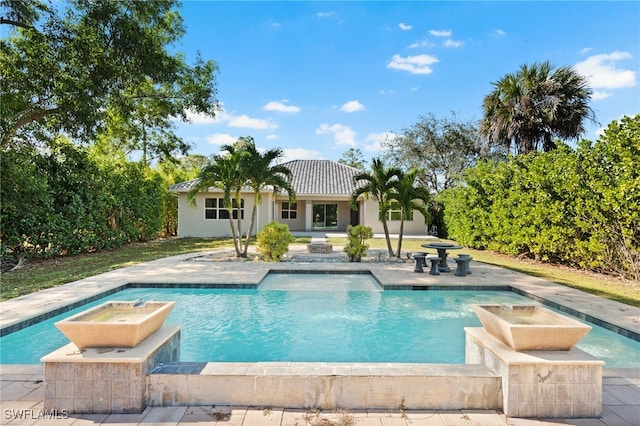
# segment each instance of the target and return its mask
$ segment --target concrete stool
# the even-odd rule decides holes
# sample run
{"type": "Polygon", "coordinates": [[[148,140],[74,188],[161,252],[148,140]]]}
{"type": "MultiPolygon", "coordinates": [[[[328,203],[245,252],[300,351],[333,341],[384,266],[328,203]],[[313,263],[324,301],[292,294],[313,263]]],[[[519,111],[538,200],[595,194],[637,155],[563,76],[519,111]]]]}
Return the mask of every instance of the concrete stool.
{"type": "Polygon", "coordinates": [[[440,275],[439,268],[439,263],[441,259],[438,257],[430,257],[429,259],[431,263],[431,268],[429,272],[430,275],[440,275]]]}
{"type": "Polygon", "coordinates": [[[425,267],[427,266],[426,257],[429,254],[425,252],[416,252],[415,255],[418,256],[423,256],[424,258],[422,266],[425,267]]]}
{"type": "Polygon", "coordinates": [[[423,265],[425,261],[425,255],[424,254],[417,254],[413,256],[416,262],[415,265],[414,272],[419,273],[423,273],[423,265]]]}
{"type": "Polygon", "coordinates": [[[470,255],[466,254],[460,254],[459,253],[458,258],[469,261],[464,264],[465,268],[465,274],[468,275],[472,274],[471,270],[469,265],[471,260],[473,259],[470,255]]]}
{"type": "Polygon", "coordinates": [[[468,266],[466,267],[465,268],[465,263],[467,266],[470,259],[466,259],[456,258],[453,260],[455,261],[457,265],[456,270],[454,274],[456,276],[462,276],[462,277],[466,276],[466,270],[468,266]]]}

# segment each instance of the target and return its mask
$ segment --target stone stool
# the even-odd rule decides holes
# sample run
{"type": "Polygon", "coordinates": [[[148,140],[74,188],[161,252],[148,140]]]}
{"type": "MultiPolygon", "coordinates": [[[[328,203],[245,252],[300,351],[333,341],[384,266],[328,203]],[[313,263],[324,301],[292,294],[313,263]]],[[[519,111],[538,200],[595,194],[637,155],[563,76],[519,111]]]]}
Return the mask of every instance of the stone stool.
{"type": "Polygon", "coordinates": [[[470,261],[465,263],[465,273],[466,275],[470,275],[472,273],[469,266],[470,262],[473,258],[470,255],[466,254],[460,254],[459,253],[458,258],[465,260],[469,259],[468,260],[470,261]]]}
{"type": "Polygon", "coordinates": [[[465,269],[465,263],[468,262],[468,259],[464,259],[456,258],[453,260],[456,262],[457,266],[454,275],[463,277],[466,276],[465,269]]]}
{"type": "Polygon", "coordinates": [[[429,254],[425,252],[416,252],[415,255],[419,256],[423,256],[424,258],[422,266],[425,267],[427,266],[426,257],[429,254]]]}
{"type": "Polygon", "coordinates": [[[439,268],[439,263],[441,259],[438,257],[430,257],[429,259],[431,263],[431,268],[429,272],[430,275],[440,275],[439,268]]]}
{"type": "Polygon", "coordinates": [[[416,262],[415,265],[414,272],[419,273],[423,273],[423,265],[425,262],[425,255],[423,254],[417,254],[413,256],[416,262]]]}

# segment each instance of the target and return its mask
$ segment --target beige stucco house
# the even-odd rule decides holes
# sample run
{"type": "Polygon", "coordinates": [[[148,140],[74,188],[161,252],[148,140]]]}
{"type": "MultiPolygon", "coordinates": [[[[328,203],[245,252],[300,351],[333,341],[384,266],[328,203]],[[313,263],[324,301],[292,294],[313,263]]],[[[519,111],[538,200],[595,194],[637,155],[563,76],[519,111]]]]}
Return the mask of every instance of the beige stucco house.
{"type": "MultiPolygon", "coordinates": [[[[351,210],[349,203],[350,197],[356,187],[353,178],[360,170],[329,160],[295,160],[283,164],[292,172],[292,185],[296,192],[296,200],[290,203],[286,194],[263,193],[261,202],[258,206],[256,229],[258,233],[268,222],[275,221],[286,224],[292,232],[332,231],[345,232],[348,225],[362,224],[371,227],[374,233],[383,233],[382,223],[378,219],[378,203],[371,199],[360,198],[357,210],[351,210]]],[[[195,206],[188,201],[187,196],[188,192],[198,181],[192,180],[173,185],[169,190],[178,196],[178,237],[227,237],[231,234],[227,212],[222,205],[222,190],[212,187],[197,194],[195,206]]],[[[424,217],[416,210],[413,214],[413,220],[405,221],[404,235],[426,235],[427,231],[424,217]]],[[[253,194],[248,189],[242,198],[242,232],[246,234],[254,201],[253,194]]],[[[388,225],[390,233],[395,234],[399,232],[400,222],[399,211],[392,210],[388,216],[388,225]]]]}

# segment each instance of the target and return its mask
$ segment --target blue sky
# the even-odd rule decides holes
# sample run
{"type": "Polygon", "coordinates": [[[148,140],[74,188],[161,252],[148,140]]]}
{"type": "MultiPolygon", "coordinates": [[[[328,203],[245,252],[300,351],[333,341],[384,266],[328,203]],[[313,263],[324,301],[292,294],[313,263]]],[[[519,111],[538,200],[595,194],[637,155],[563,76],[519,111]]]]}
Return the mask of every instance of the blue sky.
{"type": "Polygon", "coordinates": [[[640,2],[414,2],[244,2],[184,1],[181,11],[188,32],[176,48],[192,60],[198,50],[204,58],[216,60],[220,70],[217,78],[218,96],[222,109],[215,120],[193,115],[191,124],[178,123],[178,134],[193,146],[192,153],[208,155],[220,152],[220,144],[231,143],[241,136],[253,136],[259,149],[282,148],[286,159],[339,159],[349,148],[359,148],[367,159],[380,155],[379,142],[385,135],[402,132],[426,114],[450,118],[452,111],[459,120],[480,120],[482,100],[492,89],[491,83],[527,64],[549,60],[554,66],[569,65],[588,78],[594,93],[591,105],[601,126],[589,125],[585,138],[596,141],[598,132],[613,120],[640,113],[640,90],[638,84],[640,65],[640,2]]]}

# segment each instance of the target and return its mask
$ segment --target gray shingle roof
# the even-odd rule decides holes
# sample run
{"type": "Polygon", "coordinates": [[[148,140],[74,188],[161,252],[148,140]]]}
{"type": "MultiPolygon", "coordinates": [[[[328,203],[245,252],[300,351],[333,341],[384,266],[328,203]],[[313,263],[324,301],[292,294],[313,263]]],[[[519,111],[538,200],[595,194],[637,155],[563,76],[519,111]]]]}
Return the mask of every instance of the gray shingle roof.
{"type": "MultiPolygon", "coordinates": [[[[292,185],[295,190],[297,195],[336,195],[349,196],[356,187],[352,178],[362,171],[330,160],[294,160],[281,164],[291,170],[292,174],[292,185]]],[[[178,183],[168,188],[172,192],[187,192],[199,181],[195,179],[189,181],[178,183]]]]}
{"type": "Polygon", "coordinates": [[[192,180],[181,182],[173,185],[169,187],[169,191],[172,192],[187,192],[192,188],[193,188],[196,183],[199,182],[199,179],[192,179],[192,180]]]}
{"type": "Polygon", "coordinates": [[[350,195],[355,188],[353,177],[362,171],[330,160],[295,160],[281,164],[291,170],[292,174],[292,185],[298,195],[350,195]]]}

